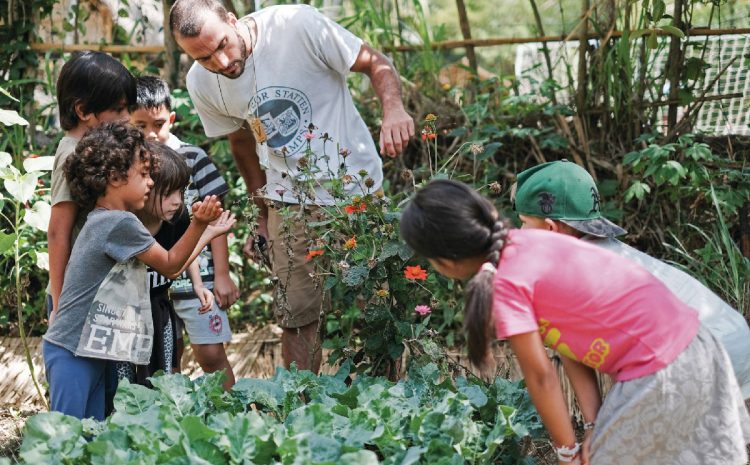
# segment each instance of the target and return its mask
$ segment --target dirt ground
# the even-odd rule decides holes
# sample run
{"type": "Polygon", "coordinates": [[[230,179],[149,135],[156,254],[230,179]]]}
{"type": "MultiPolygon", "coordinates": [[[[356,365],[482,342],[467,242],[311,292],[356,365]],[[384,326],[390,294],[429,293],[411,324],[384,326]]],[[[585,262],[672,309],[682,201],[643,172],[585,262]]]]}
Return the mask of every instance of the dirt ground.
{"type": "Polygon", "coordinates": [[[6,457],[16,461],[18,451],[21,445],[22,431],[27,418],[37,413],[39,410],[29,409],[23,409],[19,410],[0,406],[0,457],[6,457]]]}

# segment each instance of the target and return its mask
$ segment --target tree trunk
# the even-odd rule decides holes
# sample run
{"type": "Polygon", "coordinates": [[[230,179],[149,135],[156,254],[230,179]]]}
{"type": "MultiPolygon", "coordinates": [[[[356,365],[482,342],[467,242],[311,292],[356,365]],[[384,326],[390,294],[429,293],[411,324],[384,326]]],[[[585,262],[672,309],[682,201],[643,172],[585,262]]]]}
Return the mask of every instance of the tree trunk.
{"type": "MultiPolygon", "coordinates": [[[[470,24],[468,18],[465,5],[463,0],[456,0],[456,3],[459,16],[459,21],[462,35],[465,40],[471,40],[471,35],[470,24]]],[[[474,74],[478,76],[478,66],[474,48],[472,45],[467,45],[465,49],[469,64],[474,74]]]]}
{"type": "Polygon", "coordinates": [[[172,34],[169,22],[169,11],[176,0],[162,0],[164,20],[163,24],[166,65],[164,78],[167,82],[171,89],[180,87],[180,51],[172,34]]]}
{"type": "Polygon", "coordinates": [[[588,0],[582,0],[582,17],[578,33],[580,38],[579,43],[579,54],[577,80],[576,103],[576,110],[579,116],[582,116],[585,110],[586,104],[587,76],[587,61],[588,39],[588,17],[590,5],[588,0]]]}
{"type": "MultiPolygon", "coordinates": [[[[554,81],[554,77],[549,50],[546,42],[542,42],[542,50],[545,60],[547,71],[549,81],[554,81]]],[[[539,36],[545,36],[543,25],[535,0],[530,0],[530,2],[538,31],[539,36]]],[[[557,104],[556,93],[553,86],[552,88],[552,100],[554,104],[557,104]]]]}

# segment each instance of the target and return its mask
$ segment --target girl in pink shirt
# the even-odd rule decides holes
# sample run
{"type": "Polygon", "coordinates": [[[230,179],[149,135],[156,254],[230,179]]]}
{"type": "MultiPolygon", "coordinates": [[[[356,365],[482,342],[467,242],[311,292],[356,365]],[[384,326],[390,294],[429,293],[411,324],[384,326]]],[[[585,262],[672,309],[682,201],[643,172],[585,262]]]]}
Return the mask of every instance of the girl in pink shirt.
{"type": "Polygon", "coordinates": [[[696,312],[683,303],[645,269],[622,257],[584,242],[545,231],[509,229],[490,202],[462,183],[436,180],[417,193],[404,212],[401,223],[401,235],[416,252],[426,257],[439,273],[452,278],[467,279],[465,321],[470,360],[481,367],[487,360],[492,336],[508,339],[521,367],[530,394],[556,448],[560,463],[658,465],[747,464],[746,443],[750,442],[750,420],[727,354],[710,332],[700,326],[696,312]],[[545,345],[558,352],[577,398],[585,423],[583,444],[578,444],[555,369],[546,354],[545,345]],[[594,369],[612,375],[617,381],[602,404],[594,369]]]}

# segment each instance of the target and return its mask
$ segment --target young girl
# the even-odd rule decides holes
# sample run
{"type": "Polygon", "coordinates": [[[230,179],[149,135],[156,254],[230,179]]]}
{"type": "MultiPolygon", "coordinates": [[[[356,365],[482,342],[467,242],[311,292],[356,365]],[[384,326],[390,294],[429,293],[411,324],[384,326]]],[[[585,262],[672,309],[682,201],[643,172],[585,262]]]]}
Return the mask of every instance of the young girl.
{"type": "Polygon", "coordinates": [[[700,326],[696,312],[682,303],[646,270],[624,258],[576,239],[537,230],[509,230],[490,202],[462,183],[436,180],[417,193],[404,212],[401,223],[401,235],[416,252],[426,257],[438,272],[452,278],[467,279],[465,321],[470,359],[480,365],[487,360],[492,334],[508,339],[521,367],[530,394],[556,448],[560,463],[658,465],[746,465],[747,459],[745,444],[750,438],[750,421],[726,352],[708,330],[700,326]],[[583,444],[578,445],[554,367],[546,355],[545,344],[559,353],[585,419],[583,444]],[[611,374],[617,382],[602,404],[593,370],[611,374]]]}
{"type": "MultiPolygon", "coordinates": [[[[153,159],[159,167],[152,177],[153,185],[144,208],[135,213],[159,245],[168,250],[174,246],[190,226],[190,218],[183,204],[183,193],[190,181],[190,170],[180,155],[168,147],[159,143],[149,142],[148,147],[153,159]]],[[[152,268],[148,268],[151,309],[154,326],[154,343],[149,365],[137,366],[131,363],[121,362],[117,364],[118,379],[125,378],[134,383],[147,384],[147,378],[154,375],[159,369],[169,374],[176,365],[175,337],[176,317],[173,305],[169,295],[169,289],[174,276],[164,276],[152,268]]],[[[200,302],[199,312],[209,311],[214,301],[213,293],[204,287],[198,268],[197,260],[193,260],[188,267],[188,275],[192,282],[193,289],[200,302]]]]}
{"type": "Polygon", "coordinates": [[[182,271],[197,246],[201,247],[214,236],[227,232],[236,220],[227,212],[222,213],[216,197],[209,197],[193,206],[193,220],[182,238],[168,251],[158,245],[133,212],[143,209],[153,183],[150,177],[150,155],[142,134],[137,128],[119,123],[106,123],[87,132],[65,164],[65,174],[73,197],[81,209],[92,209],[73,249],[67,269],[56,318],[52,321],[44,338],[43,350],[52,410],[81,418],[90,417],[100,420],[104,418],[104,392],[105,360],[128,361],[146,364],[151,353],[153,330],[148,304],[145,264],[165,275],[175,275],[182,271]]]}

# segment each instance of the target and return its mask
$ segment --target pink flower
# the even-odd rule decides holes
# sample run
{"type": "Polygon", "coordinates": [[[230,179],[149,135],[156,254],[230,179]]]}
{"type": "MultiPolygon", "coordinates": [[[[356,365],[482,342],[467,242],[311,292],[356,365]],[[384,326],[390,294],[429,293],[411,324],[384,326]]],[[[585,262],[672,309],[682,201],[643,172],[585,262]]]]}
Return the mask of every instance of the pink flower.
{"type": "Polygon", "coordinates": [[[313,139],[315,136],[312,132],[308,132],[304,134],[305,139],[309,141],[313,139]]]}
{"type": "Polygon", "coordinates": [[[423,316],[427,315],[431,313],[431,307],[427,305],[417,305],[415,308],[415,312],[422,316],[423,316]]]}

